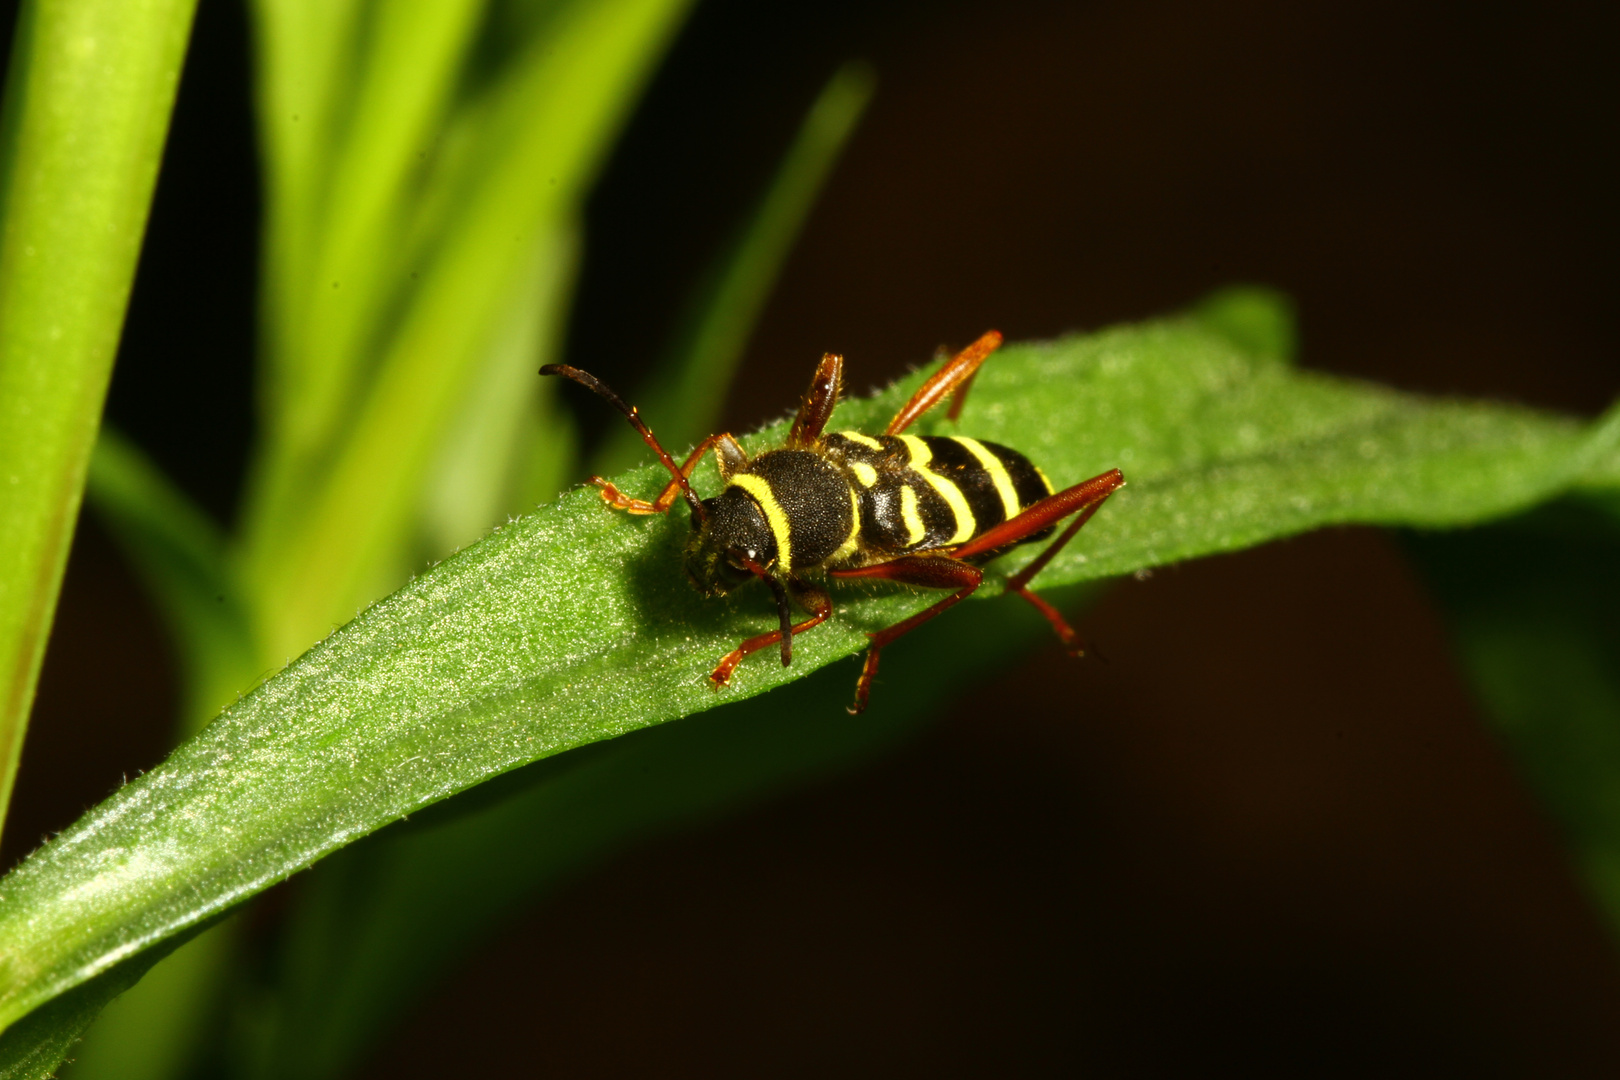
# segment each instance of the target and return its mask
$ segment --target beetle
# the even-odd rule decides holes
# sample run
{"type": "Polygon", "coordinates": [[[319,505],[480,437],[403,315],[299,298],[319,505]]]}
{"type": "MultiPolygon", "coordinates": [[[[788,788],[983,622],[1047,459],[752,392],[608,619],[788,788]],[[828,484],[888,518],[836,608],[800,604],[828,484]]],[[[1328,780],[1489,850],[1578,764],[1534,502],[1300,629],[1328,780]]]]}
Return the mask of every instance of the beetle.
{"type": "Polygon", "coordinates": [[[826,353],[815,371],[783,446],[750,459],[730,433],[710,434],[678,465],[631,406],[593,375],[565,364],[546,365],[540,374],[567,377],[604,398],[624,415],[672,476],[670,483],[651,501],[628,497],[606,478],[590,477],[609,507],[634,514],[665,514],[681,496],[690,508],[692,528],[683,556],[687,575],[702,594],[718,596],[758,578],[774,596],[780,628],[745,640],[719,661],[707,678],[716,689],[726,686],[746,656],[778,643],[783,666],[791,663],[792,638],[827,620],[833,613],[831,597],[815,580],[871,578],[952,592],[929,607],[868,637],[870,642],[850,713],[864,711],[883,647],[974,593],[984,579],[981,565],[1019,545],[1046,539],[1064,517],[1075,516],[1055,541],[1006,582],[1006,588],[1036,606],[1071,653],[1080,654],[1079,638],[1058,611],[1028,589],[1029,583],[1126,480],[1117,468],[1057,492],[1029,458],[1005,446],[961,436],[914,436],[906,428],[950,396],[949,419],[957,420],[978,366],[1002,343],[1001,334],[991,330],[943,364],[892,418],[881,435],[824,431],[842,391],[843,357],[826,353]],[[688,482],[694,467],[712,449],[725,487],[718,496],[702,500],[688,482]],[[794,624],[792,602],[810,617],[794,624]]]}

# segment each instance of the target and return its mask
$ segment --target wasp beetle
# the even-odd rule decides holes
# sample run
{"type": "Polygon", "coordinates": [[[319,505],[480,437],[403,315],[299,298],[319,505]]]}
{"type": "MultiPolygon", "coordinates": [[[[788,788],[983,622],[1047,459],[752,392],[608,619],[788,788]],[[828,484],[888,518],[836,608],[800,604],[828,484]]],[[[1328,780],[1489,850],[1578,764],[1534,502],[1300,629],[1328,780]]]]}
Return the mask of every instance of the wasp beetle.
{"type": "Polygon", "coordinates": [[[951,396],[950,419],[957,419],[977,368],[1002,342],[993,330],[947,361],[876,436],[852,431],[824,433],[842,387],[842,356],[827,353],[819,364],[783,446],[750,459],[730,433],[709,435],[678,467],[633,408],[593,375],[566,365],[546,365],[540,374],[564,376],[592,390],[622,412],[673,477],[654,501],[629,498],[603,477],[591,477],[609,507],[635,514],[664,514],[683,496],[690,509],[693,531],[685,550],[685,570],[700,592],[717,596],[758,577],[772,591],[780,628],[746,640],[720,660],[708,677],[715,689],[726,685],[745,656],[778,643],[783,665],[791,663],[791,639],[831,617],[832,600],[816,579],[878,578],[918,587],[952,590],[943,600],[896,624],[872,635],[851,713],[864,710],[883,647],[967,597],[983,582],[982,564],[1015,546],[1045,539],[1063,518],[1076,515],[1057,539],[1005,584],[1038,609],[1072,653],[1080,653],[1077,635],[1057,610],[1030,591],[1027,584],[1125,481],[1117,468],[1058,492],[1026,456],[1010,448],[961,436],[913,436],[904,431],[926,412],[951,396]],[[718,496],[701,500],[687,481],[697,462],[713,449],[725,487],[718,496]],[[799,604],[810,616],[795,625],[790,602],[799,604]]]}

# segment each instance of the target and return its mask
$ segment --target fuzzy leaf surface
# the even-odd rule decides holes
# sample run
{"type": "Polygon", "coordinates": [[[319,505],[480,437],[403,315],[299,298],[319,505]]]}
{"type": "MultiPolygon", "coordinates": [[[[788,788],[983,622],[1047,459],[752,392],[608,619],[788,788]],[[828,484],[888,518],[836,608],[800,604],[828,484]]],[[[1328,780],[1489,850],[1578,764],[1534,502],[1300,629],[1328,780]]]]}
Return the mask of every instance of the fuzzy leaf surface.
{"type": "MultiPolygon", "coordinates": [[[[797,640],[792,668],[755,657],[720,694],[707,687],[703,675],[740,638],[775,624],[763,592],[744,588],[723,601],[703,601],[678,570],[686,522],[610,514],[590,489],[577,489],[444,561],[372,607],[227,710],[157,768],[128,784],[0,881],[0,1022],[6,1023],[163,938],[218,913],[362,835],[489,778],[560,752],[763,692],[862,649],[866,634],[926,605],[931,597],[907,590],[836,588],[837,618],[797,640]]],[[[1576,421],[1500,405],[1437,401],[1299,371],[1243,349],[1207,322],[1185,317],[1007,349],[980,372],[960,430],[1025,450],[1061,486],[1119,465],[1131,481],[1036,582],[1049,588],[1242,547],[1339,521],[1458,526],[1512,513],[1574,485],[1613,448],[1615,418],[1590,429],[1576,421]]],[[[922,377],[918,374],[873,399],[844,403],[833,426],[877,429],[922,377]]],[[[650,466],[618,478],[630,493],[650,494],[660,482],[650,466]]],[[[781,439],[778,427],[744,441],[753,453],[781,439]]],[[[716,490],[712,465],[698,472],[699,490],[716,490]]],[[[1008,570],[1034,554],[1025,549],[996,565],[1008,570]]]]}

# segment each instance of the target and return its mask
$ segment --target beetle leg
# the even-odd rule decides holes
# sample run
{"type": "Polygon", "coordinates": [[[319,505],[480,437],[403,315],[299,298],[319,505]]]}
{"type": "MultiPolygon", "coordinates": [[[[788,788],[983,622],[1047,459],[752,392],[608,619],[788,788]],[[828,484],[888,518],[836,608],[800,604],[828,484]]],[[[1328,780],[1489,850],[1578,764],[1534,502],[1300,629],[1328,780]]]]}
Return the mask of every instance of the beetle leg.
{"type": "Polygon", "coordinates": [[[1007,580],[1005,589],[1020,596],[1037,609],[1049,622],[1065,647],[1077,656],[1083,650],[1078,635],[1056,609],[1028,589],[1028,584],[1079,531],[1102,505],[1106,498],[1126,482],[1117,469],[1071,487],[1037,502],[1010,520],[953,551],[955,557],[966,558],[1018,540],[1052,524],[1078,509],[1078,514],[1059,536],[1019,572],[1007,580]]]}
{"type": "Polygon", "coordinates": [[[1074,536],[1102,505],[1102,499],[1086,506],[1066,528],[1062,534],[1019,572],[1007,580],[1005,587],[1007,591],[1016,593],[1037,609],[1048,621],[1064,646],[1072,655],[1079,656],[1084,654],[1084,645],[1062,614],[1050,604],[1031,591],[1026,585],[1074,536]]]}
{"type": "Polygon", "coordinates": [[[786,444],[790,447],[808,447],[819,443],[823,430],[831,415],[841,392],[841,372],[843,359],[839,354],[826,353],[818,366],[792,425],[786,444]]]}
{"type": "Polygon", "coordinates": [[[957,395],[949,413],[950,419],[956,419],[976,371],[983,362],[1002,342],[1002,334],[993,330],[986,333],[959,353],[924,383],[894,417],[886,428],[883,434],[898,435],[952,392],[957,395]]]}
{"type": "Polygon", "coordinates": [[[912,629],[942,613],[975,591],[982,581],[982,570],[963,560],[1014,543],[1078,511],[1078,516],[1051,545],[1007,583],[1007,588],[1032,604],[1046,617],[1067,647],[1073,648],[1078,638],[1058,611],[1027,588],[1027,584],[1083,526],[1112,492],[1124,485],[1124,477],[1116,469],[1040,500],[1013,518],[948,553],[914,555],[851,570],[831,571],[831,576],[838,578],[868,577],[933,588],[952,588],[955,592],[913,616],[870,637],[871,641],[850,713],[863,712],[878,668],[882,648],[912,629]]]}
{"type": "Polygon", "coordinates": [[[722,473],[726,474],[747,463],[746,455],[730,434],[720,433],[708,437],[693,450],[679,470],[680,479],[672,479],[655,500],[649,501],[629,497],[620,492],[614,484],[600,476],[592,476],[589,481],[599,486],[602,499],[615,509],[642,515],[666,513],[686,487],[686,480],[704,454],[713,448],[720,463],[722,473]]]}
{"type": "Polygon", "coordinates": [[[879,578],[904,584],[955,591],[924,610],[890,627],[868,636],[870,642],[863,668],[857,684],[855,702],[847,711],[857,715],[865,709],[871,686],[879,667],[881,650],[896,639],[955,605],[978,588],[984,573],[977,567],[946,554],[918,554],[851,570],[833,571],[830,575],[840,578],[879,578]]]}
{"type": "Polygon", "coordinates": [[[638,514],[665,513],[678,495],[684,496],[694,515],[701,521],[706,517],[706,509],[687,481],[692,470],[708,448],[717,447],[722,475],[729,476],[730,471],[746,465],[747,459],[740,447],[729,434],[711,435],[696,448],[680,469],[641,418],[637,410],[594,375],[568,365],[548,364],[540,368],[540,374],[566,377],[594,392],[619,410],[671,474],[672,480],[655,501],[650,502],[625,496],[610,482],[594,475],[591,479],[601,490],[603,499],[615,508],[638,514]]]}
{"type": "MultiPolygon", "coordinates": [[[[833,614],[831,598],[821,590],[790,581],[789,585],[796,599],[813,613],[810,618],[788,628],[787,635],[781,628],[743,641],[738,647],[721,659],[708,677],[715,690],[727,685],[737,666],[750,654],[780,642],[791,641],[791,636],[799,634],[823,622],[833,614]]],[[[784,648],[784,664],[788,663],[791,653],[784,648]]]]}
{"type": "MultiPolygon", "coordinates": [[[[1098,505],[1112,493],[1125,485],[1124,477],[1118,469],[1114,469],[1039,500],[1008,520],[951,550],[952,557],[965,559],[1015,543],[1080,510],[1098,505]]],[[[1039,570],[1091,515],[1087,514],[1072,525],[1061,538],[1017,576],[1025,582],[1039,570]]]]}

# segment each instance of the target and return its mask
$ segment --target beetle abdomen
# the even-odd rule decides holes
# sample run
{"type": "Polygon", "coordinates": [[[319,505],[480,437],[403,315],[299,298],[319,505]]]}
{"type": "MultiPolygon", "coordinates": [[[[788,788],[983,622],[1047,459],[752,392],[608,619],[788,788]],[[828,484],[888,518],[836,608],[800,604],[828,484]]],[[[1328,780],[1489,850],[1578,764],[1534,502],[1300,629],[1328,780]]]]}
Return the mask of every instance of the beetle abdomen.
{"type": "MultiPolygon", "coordinates": [[[[829,457],[840,465],[858,497],[860,545],[872,554],[886,556],[962,544],[1052,493],[1050,483],[1026,457],[1010,448],[965,437],[873,436],[848,431],[826,436],[825,445],[829,457]]],[[[1047,529],[1020,542],[1038,540],[1051,532],[1047,529]]]]}

